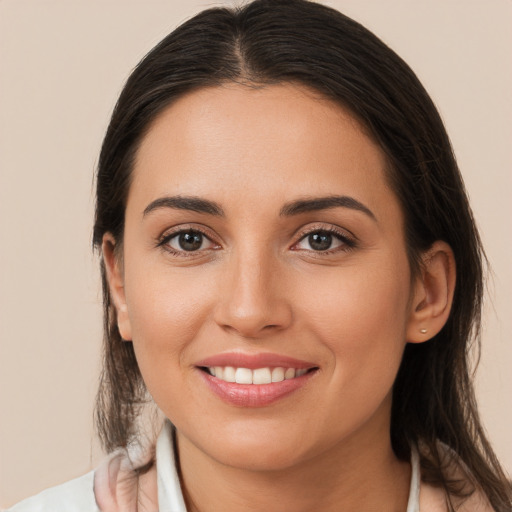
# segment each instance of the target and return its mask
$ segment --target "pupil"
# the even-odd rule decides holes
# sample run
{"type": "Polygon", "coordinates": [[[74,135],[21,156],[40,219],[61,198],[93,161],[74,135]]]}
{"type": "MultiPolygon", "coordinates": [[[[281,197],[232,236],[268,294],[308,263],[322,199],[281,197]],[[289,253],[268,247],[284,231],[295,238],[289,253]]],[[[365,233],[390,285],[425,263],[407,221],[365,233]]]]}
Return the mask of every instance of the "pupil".
{"type": "Polygon", "coordinates": [[[202,234],[194,232],[184,233],[180,234],[179,239],[179,244],[182,249],[186,251],[192,251],[196,250],[200,248],[202,244],[202,234]]]}
{"type": "Polygon", "coordinates": [[[315,250],[321,251],[326,250],[330,248],[332,243],[332,235],[328,233],[315,233],[309,235],[308,240],[311,247],[315,250]]]}

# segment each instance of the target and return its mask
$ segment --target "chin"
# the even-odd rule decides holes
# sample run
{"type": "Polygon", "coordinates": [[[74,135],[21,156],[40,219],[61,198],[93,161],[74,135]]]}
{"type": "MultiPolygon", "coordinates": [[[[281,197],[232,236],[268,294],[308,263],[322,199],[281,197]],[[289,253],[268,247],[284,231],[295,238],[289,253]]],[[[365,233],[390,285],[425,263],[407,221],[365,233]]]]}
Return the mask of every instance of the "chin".
{"type": "Polygon", "coordinates": [[[258,472],[278,471],[288,469],[299,464],[314,452],[314,440],[305,440],[303,432],[296,431],[285,424],[276,425],[275,421],[263,425],[258,421],[237,421],[230,424],[225,423],[213,428],[211,424],[207,427],[197,427],[192,431],[180,430],[178,425],[178,436],[183,442],[183,448],[187,450],[191,448],[205,454],[211,459],[223,465],[235,468],[258,472]],[[203,435],[208,431],[208,436],[203,435]]]}
{"type": "Polygon", "coordinates": [[[276,445],[272,440],[264,443],[260,441],[253,443],[247,442],[240,444],[230,443],[226,443],[227,450],[220,450],[217,448],[211,455],[220,463],[234,468],[257,472],[265,472],[282,471],[298,465],[302,462],[305,454],[298,450],[296,444],[283,446],[276,445]]]}

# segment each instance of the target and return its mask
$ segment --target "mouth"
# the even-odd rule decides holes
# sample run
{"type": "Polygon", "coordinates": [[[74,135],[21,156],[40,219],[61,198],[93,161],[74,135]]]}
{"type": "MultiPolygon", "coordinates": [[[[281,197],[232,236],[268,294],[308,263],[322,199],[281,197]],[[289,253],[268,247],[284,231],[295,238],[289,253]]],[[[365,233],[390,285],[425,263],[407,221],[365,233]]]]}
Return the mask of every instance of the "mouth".
{"type": "Polygon", "coordinates": [[[320,368],[314,364],[280,355],[263,353],[259,354],[228,353],[213,356],[197,363],[196,367],[203,381],[212,392],[224,402],[239,407],[261,407],[269,405],[295,392],[307,387],[307,383],[317,374],[320,368]]]}
{"type": "Polygon", "coordinates": [[[316,370],[316,367],[308,368],[278,367],[265,367],[253,369],[241,367],[225,366],[212,366],[208,367],[200,367],[201,370],[216,378],[228,383],[233,383],[249,385],[262,385],[280,382],[297,378],[316,370]]]}

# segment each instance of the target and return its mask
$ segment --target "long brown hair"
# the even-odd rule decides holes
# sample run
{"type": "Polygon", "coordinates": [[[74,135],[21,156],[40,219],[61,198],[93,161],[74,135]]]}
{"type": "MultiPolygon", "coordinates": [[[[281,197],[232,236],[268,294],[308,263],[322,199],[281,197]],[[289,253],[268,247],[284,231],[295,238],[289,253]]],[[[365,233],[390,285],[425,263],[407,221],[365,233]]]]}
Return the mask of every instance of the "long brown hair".
{"type": "MultiPolygon", "coordinates": [[[[496,511],[510,510],[511,488],[480,424],[468,360],[472,345],[478,347],[483,287],[483,262],[485,258],[450,142],[435,106],[414,73],[402,59],[364,27],[333,9],[305,0],[257,0],[238,9],[216,8],[201,12],[166,37],[139,63],[122,90],[103,143],[97,175],[97,201],[93,243],[100,249],[104,233],[113,233],[118,247],[122,244],[125,208],[136,150],[151,123],[165,107],[188,91],[229,82],[262,85],[287,82],[304,84],[349,109],[366,127],[387,155],[390,179],[405,216],[408,253],[412,272],[419,270],[420,254],[436,240],[445,240],[453,249],[457,267],[457,281],[451,314],[442,331],[426,344],[407,344],[394,386],[390,436],[396,456],[407,461],[412,443],[423,446],[429,455],[422,458],[424,478],[443,487],[449,495],[461,495],[467,492],[446,476],[446,460],[438,442],[450,447],[468,468],[468,474],[487,496],[496,511]]],[[[104,366],[97,398],[96,419],[100,437],[107,451],[126,446],[138,436],[137,421],[141,408],[149,399],[131,344],[121,340],[102,262],[104,305],[104,366]]]]}

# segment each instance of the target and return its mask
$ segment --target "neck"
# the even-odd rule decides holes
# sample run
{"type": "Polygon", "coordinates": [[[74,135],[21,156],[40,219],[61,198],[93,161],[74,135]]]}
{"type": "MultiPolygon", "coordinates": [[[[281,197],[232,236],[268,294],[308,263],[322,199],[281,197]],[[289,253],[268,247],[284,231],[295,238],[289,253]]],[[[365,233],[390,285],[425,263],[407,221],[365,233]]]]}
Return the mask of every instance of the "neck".
{"type": "Polygon", "coordinates": [[[301,512],[316,510],[331,512],[347,510],[390,512],[404,512],[407,507],[411,470],[409,464],[398,460],[392,450],[388,432],[389,428],[382,433],[382,428],[369,428],[352,436],[314,456],[288,467],[269,471],[259,471],[226,465],[208,456],[179,433],[177,438],[183,491],[189,512],[209,512],[219,510],[230,512],[242,510],[252,511],[281,512],[285,503],[286,509],[301,512]]]}

